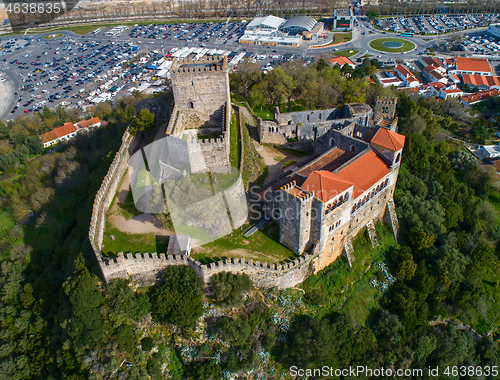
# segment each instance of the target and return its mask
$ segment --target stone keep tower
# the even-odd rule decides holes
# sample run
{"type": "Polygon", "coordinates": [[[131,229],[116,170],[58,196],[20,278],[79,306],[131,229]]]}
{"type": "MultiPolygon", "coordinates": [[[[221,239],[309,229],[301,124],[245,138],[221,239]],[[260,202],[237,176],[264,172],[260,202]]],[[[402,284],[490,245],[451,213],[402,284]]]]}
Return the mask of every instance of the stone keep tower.
{"type": "Polygon", "coordinates": [[[397,98],[393,97],[378,97],[375,107],[374,117],[375,122],[380,116],[387,116],[391,118],[394,118],[397,102],[397,98]]]}
{"type": "Polygon", "coordinates": [[[282,186],[280,193],[281,198],[278,204],[279,212],[282,214],[279,220],[280,242],[295,252],[302,252],[310,247],[311,242],[310,237],[311,223],[312,205],[314,193],[308,193],[304,192],[295,186],[295,181],[282,186]]]}
{"type": "Polygon", "coordinates": [[[205,59],[180,59],[173,62],[171,70],[171,78],[175,104],[177,109],[191,116],[195,115],[201,121],[207,123],[204,125],[215,125],[220,126],[223,119],[225,105],[230,103],[230,96],[227,57],[210,57],[205,59]]]}

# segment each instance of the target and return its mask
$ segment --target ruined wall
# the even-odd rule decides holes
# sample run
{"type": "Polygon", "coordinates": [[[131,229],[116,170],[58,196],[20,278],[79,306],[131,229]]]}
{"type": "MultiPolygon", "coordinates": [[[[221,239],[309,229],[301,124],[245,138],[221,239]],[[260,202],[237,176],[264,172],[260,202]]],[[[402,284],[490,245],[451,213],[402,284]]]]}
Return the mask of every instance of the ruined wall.
{"type": "Polygon", "coordinates": [[[278,145],[285,144],[287,141],[285,137],[280,131],[278,124],[272,121],[265,121],[259,117],[257,120],[257,129],[259,136],[259,142],[262,144],[276,144],[278,145]]]}
{"type": "Polygon", "coordinates": [[[317,141],[315,145],[314,150],[315,154],[323,154],[334,146],[338,147],[347,151],[352,152],[357,154],[363,151],[370,146],[369,144],[363,141],[344,135],[343,133],[333,129],[331,129],[319,139],[317,141]]]}

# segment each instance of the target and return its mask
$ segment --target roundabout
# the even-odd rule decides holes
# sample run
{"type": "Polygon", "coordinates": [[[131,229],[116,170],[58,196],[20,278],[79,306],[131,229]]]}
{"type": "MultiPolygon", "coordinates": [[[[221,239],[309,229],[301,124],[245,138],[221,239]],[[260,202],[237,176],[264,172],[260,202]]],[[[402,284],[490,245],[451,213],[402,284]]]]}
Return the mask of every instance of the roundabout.
{"type": "Polygon", "coordinates": [[[61,33],[54,33],[47,35],[42,38],[46,39],[56,39],[61,37],[64,35],[61,33]]]}
{"type": "Polygon", "coordinates": [[[391,53],[395,53],[406,52],[414,50],[417,46],[412,42],[404,39],[398,38],[378,38],[370,41],[369,46],[373,49],[384,52],[391,53]]]}

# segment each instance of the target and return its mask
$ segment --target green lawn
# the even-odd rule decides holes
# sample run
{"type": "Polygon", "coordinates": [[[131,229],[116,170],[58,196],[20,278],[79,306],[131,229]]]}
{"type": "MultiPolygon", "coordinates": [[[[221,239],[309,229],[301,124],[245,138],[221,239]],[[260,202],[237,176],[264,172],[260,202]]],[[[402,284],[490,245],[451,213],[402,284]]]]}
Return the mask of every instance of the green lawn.
{"type": "Polygon", "coordinates": [[[295,254],[279,242],[279,228],[277,224],[273,223],[269,224],[246,239],[243,235],[250,227],[250,225],[243,225],[239,230],[234,230],[231,234],[212,242],[202,245],[206,252],[192,253],[192,257],[204,263],[216,262],[228,258],[244,257],[248,260],[250,258],[264,262],[273,263],[290,261],[296,258],[295,254]],[[231,253],[230,250],[244,249],[246,254],[231,253]]]}
{"type": "Polygon", "coordinates": [[[399,38],[379,38],[371,41],[369,45],[374,49],[381,51],[393,53],[396,52],[406,52],[415,49],[415,44],[410,41],[399,38]],[[402,44],[402,46],[397,48],[389,48],[382,45],[384,42],[388,42],[391,41],[397,42],[402,44]]]}
{"type": "Polygon", "coordinates": [[[274,106],[272,105],[266,105],[262,107],[263,108],[257,106],[253,108],[253,111],[255,115],[255,117],[259,117],[263,120],[273,120],[273,110],[274,106]]]}
{"type": "Polygon", "coordinates": [[[332,54],[345,57],[350,57],[359,53],[359,50],[353,49],[348,49],[344,50],[338,51],[332,54]]]}
{"type": "Polygon", "coordinates": [[[104,233],[102,250],[103,256],[114,256],[120,251],[125,253],[130,252],[134,253],[139,252],[144,253],[146,252],[153,253],[151,252],[166,253],[168,245],[168,236],[158,236],[153,233],[143,234],[129,234],[122,232],[115,228],[111,228],[108,224],[104,233]],[[110,240],[110,235],[114,236],[116,240],[110,240]]]}
{"type": "Polygon", "coordinates": [[[229,159],[231,167],[238,168],[240,163],[241,155],[241,150],[240,141],[241,139],[239,127],[236,119],[236,115],[234,113],[231,118],[230,133],[230,148],[229,159]]]}
{"type": "Polygon", "coordinates": [[[345,43],[351,41],[352,39],[352,32],[345,32],[341,33],[335,33],[336,37],[337,35],[343,38],[343,42],[345,43]]]}

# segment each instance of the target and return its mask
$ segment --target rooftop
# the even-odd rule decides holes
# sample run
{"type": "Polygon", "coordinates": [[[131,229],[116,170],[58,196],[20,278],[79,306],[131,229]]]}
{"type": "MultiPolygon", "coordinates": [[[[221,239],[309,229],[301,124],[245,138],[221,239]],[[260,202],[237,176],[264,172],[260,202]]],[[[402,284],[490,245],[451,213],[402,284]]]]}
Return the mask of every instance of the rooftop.
{"type": "Polygon", "coordinates": [[[500,77],[498,76],[492,76],[476,75],[464,74],[462,75],[463,83],[475,86],[486,86],[490,87],[495,86],[500,86],[500,77]]]}
{"type": "Polygon", "coordinates": [[[462,71],[486,72],[491,73],[491,68],[487,59],[477,58],[455,57],[456,65],[457,70],[462,71]]]}
{"type": "Polygon", "coordinates": [[[314,192],[314,196],[324,202],[326,202],[353,186],[353,183],[345,180],[341,178],[337,175],[328,171],[315,171],[307,179],[302,186],[303,189],[309,192],[314,192]]]}
{"type": "Polygon", "coordinates": [[[404,147],[405,136],[391,131],[385,128],[379,128],[379,129],[371,141],[371,142],[394,151],[398,151],[404,147]]]}
{"type": "Polygon", "coordinates": [[[328,62],[332,65],[337,64],[342,67],[346,64],[348,64],[354,66],[356,65],[347,57],[340,56],[336,56],[329,59],[328,58],[328,62]]]}
{"type": "Polygon", "coordinates": [[[385,160],[378,155],[375,151],[369,150],[367,153],[362,155],[357,159],[337,173],[339,178],[354,183],[353,194],[354,199],[358,197],[388,174],[390,173],[389,167],[385,160]]]}
{"type": "Polygon", "coordinates": [[[299,174],[305,177],[307,177],[312,173],[316,171],[329,171],[331,172],[338,168],[355,156],[355,154],[342,149],[337,147],[327,152],[317,160],[313,162],[300,171],[299,174]]]}
{"type": "Polygon", "coordinates": [[[297,16],[289,19],[284,23],[282,27],[283,29],[292,28],[303,28],[308,31],[311,31],[317,23],[318,22],[314,19],[310,17],[306,16],[297,16]]]}

